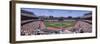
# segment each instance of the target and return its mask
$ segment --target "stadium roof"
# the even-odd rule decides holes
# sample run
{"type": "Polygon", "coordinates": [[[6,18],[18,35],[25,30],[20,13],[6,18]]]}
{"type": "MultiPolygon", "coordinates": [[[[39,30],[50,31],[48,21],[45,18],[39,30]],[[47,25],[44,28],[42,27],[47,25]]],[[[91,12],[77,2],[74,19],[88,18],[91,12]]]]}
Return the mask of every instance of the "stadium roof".
{"type": "Polygon", "coordinates": [[[25,10],[21,10],[21,15],[29,17],[36,17],[36,15],[32,12],[27,11],[25,10]]]}

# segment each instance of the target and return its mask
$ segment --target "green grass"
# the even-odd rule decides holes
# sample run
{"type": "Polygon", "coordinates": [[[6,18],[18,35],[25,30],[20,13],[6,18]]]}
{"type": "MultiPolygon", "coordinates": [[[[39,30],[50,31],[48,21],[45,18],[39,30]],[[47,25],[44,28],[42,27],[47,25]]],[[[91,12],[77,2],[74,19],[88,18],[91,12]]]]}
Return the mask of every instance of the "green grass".
{"type": "Polygon", "coordinates": [[[73,21],[68,21],[56,22],[49,22],[45,21],[46,28],[47,27],[53,27],[60,28],[61,27],[65,28],[74,26],[75,22],[73,21]]]}

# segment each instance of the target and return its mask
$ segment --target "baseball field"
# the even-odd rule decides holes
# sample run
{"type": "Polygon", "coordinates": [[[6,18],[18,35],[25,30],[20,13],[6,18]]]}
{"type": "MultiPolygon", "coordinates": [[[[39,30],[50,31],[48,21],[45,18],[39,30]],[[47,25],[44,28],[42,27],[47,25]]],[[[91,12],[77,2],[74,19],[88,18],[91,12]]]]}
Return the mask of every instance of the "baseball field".
{"type": "Polygon", "coordinates": [[[48,27],[59,28],[63,27],[62,28],[72,27],[73,25],[74,27],[75,21],[65,21],[55,22],[51,22],[45,21],[45,26],[48,27]]]}

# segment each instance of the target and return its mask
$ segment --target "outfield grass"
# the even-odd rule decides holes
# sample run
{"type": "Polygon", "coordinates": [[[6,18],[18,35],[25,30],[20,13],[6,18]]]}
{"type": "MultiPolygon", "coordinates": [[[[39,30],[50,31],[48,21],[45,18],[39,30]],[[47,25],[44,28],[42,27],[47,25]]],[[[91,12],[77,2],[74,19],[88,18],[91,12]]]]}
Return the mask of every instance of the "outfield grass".
{"type": "Polygon", "coordinates": [[[56,22],[49,22],[45,21],[46,28],[47,27],[51,27],[60,28],[61,27],[65,28],[74,26],[75,22],[73,21],[68,21],[56,22]]]}

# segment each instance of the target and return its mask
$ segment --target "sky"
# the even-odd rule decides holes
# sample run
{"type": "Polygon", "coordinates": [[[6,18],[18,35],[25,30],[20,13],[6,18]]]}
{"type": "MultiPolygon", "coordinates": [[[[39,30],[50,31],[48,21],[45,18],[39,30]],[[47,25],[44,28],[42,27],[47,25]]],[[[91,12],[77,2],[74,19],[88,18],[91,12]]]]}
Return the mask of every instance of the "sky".
{"type": "Polygon", "coordinates": [[[35,8],[21,8],[21,10],[23,10],[28,11],[33,13],[37,16],[48,16],[61,17],[66,17],[70,16],[74,17],[85,16],[83,15],[92,11],[82,10],[69,10],[57,9],[47,9],[35,8]]]}

